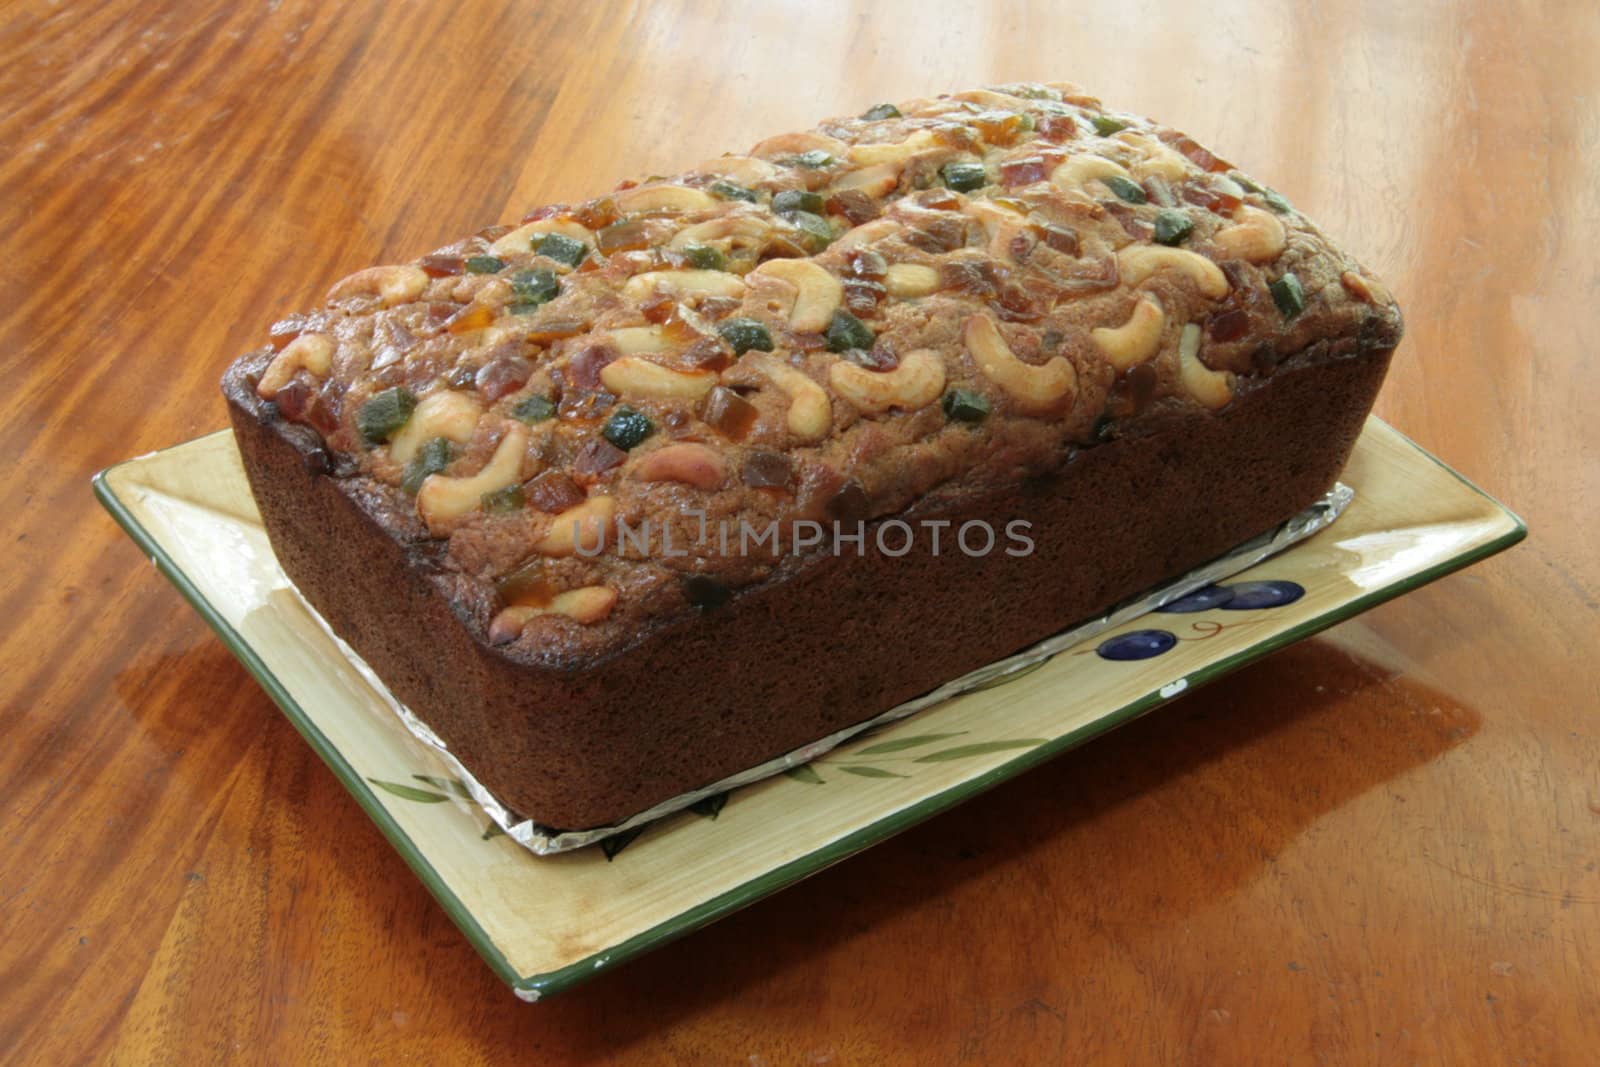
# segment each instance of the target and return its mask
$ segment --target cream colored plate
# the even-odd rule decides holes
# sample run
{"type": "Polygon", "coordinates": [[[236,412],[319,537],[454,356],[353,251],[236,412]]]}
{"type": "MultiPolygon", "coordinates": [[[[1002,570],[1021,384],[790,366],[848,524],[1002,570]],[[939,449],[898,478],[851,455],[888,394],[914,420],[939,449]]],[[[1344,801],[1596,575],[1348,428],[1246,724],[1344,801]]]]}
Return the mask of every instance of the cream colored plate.
{"type": "Polygon", "coordinates": [[[112,467],[95,478],[96,495],[212,625],[369,813],[496,971],[526,1000],[559,991],[613,964],[722,916],[1266,653],[1503,548],[1526,535],[1520,519],[1375,417],[1370,420],[1342,480],[1355,488],[1355,500],[1335,526],[1227,581],[1227,588],[1251,582],[1230,605],[1197,612],[1150,614],[992,688],[966,694],[837,748],[811,766],[737,790],[720,809],[680,813],[619,844],[540,858],[492,831],[484,814],[466,802],[433,751],[411,736],[301,603],[275,561],[246,484],[231,432],[223,431],[112,467]],[[1148,657],[1109,660],[1099,650],[1148,657]],[[1289,602],[1240,610],[1255,599],[1289,602]]]}

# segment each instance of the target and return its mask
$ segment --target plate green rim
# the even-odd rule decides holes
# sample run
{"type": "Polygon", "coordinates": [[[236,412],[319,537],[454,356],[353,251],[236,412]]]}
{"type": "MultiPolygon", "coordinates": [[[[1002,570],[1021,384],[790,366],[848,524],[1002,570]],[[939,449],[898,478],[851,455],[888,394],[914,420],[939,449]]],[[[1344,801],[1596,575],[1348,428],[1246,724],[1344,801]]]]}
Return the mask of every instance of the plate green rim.
{"type": "Polygon", "coordinates": [[[125,461],[95,473],[90,481],[96,498],[223,641],[357,801],[496,974],[524,1000],[538,1000],[566,990],[612,966],[684,936],[981,793],[1013,777],[1268,654],[1515,545],[1527,536],[1527,526],[1516,513],[1403,433],[1388,427],[1416,450],[1505,514],[1514,524],[1505,534],[1390,585],[1380,587],[1222,660],[1217,661],[967,781],[861,827],[816,850],[773,869],[615,945],[553,971],[523,976],[512,966],[462,901],[457,897],[363,779],[315,725],[243,637],[217,611],[151,533],[136,520],[108,482],[108,474],[139,459],[125,461]]]}

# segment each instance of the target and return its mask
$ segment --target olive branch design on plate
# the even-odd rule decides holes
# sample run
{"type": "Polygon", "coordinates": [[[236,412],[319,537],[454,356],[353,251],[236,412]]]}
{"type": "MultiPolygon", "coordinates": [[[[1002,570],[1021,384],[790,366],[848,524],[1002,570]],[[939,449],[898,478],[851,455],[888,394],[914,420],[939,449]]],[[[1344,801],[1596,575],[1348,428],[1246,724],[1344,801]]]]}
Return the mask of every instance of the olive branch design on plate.
{"type": "MultiPolygon", "coordinates": [[[[907,751],[963,736],[966,731],[951,733],[922,735],[885,741],[836,757],[822,757],[807,764],[787,769],[782,773],[795,780],[816,785],[825,784],[826,780],[817,772],[819,767],[867,778],[907,778],[912,775],[886,769],[878,764],[889,763],[924,764],[945,762],[998,752],[1031,748],[1044,743],[1046,739],[1036,738],[979,742],[958,745],[921,754],[907,751]],[[862,757],[873,757],[870,761],[862,762],[862,757]]],[[[1007,682],[1026,672],[1006,676],[1007,682]]]]}

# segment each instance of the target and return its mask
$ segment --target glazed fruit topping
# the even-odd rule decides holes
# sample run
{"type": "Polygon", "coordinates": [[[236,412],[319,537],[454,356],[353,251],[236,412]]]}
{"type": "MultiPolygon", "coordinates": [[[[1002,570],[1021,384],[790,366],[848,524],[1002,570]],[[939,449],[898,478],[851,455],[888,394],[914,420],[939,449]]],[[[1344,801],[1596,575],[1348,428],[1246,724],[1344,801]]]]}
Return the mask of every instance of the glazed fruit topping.
{"type": "Polygon", "coordinates": [[[364,403],[357,414],[357,429],[365,442],[372,446],[384,443],[408,421],[417,404],[415,396],[404,387],[391,387],[375,394],[364,403]]]}
{"type": "Polygon", "coordinates": [[[551,419],[556,415],[556,405],[550,398],[540,395],[534,395],[523,400],[512,408],[510,414],[518,420],[531,425],[551,419]]]}
{"type": "Polygon", "coordinates": [[[875,339],[874,331],[849,311],[841,309],[835,312],[824,333],[829,349],[835,352],[842,352],[853,349],[870,349],[875,339]]]}
{"type": "Polygon", "coordinates": [[[507,308],[513,313],[521,314],[533,311],[559,294],[560,282],[555,273],[545,268],[520,272],[511,278],[513,301],[507,308]]]}
{"type": "Polygon", "coordinates": [[[493,514],[514,512],[522,509],[527,505],[522,485],[511,485],[482,495],[480,505],[485,512],[493,514]]]}
{"type": "Polygon", "coordinates": [[[707,192],[720,199],[749,202],[759,202],[759,195],[753,190],[733,182],[722,180],[718,180],[709,184],[706,188],[707,192]]]}
{"type": "Polygon", "coordinates": [[[534,478],[523,487],[527,503],[540,511],[552,514],[563,512],[581,503],[586,498],[583,489],[566,474],[557,470],[547,470],[534,478]]]}
{"type": "Polygon", "coordinates": [[[429,440],[421,447],[406,466],[402,479],[401,486],[404,491],[413,494],[417,493],[423,482],[428,476],[442,472],[447,468],[453,457],[453,447],[449,440],[441,437],[429,440]]]}
{"type": "Polygon", "coordinates": [[[534,245],[536,253],[571,267],[577,267],[588,254],[588,247],[580,240],[558,233],[548,233],[534,245]]]}
{"type": "Polygon", "coordinates": [[[966,192],[980,188],[989,182],[987,172],[983,164],[974,162],[957,162],[949,162],[940,168],[940,176],[947,187],[955,191],[966,192]]]}
{"type": "Polygon", "coordinates": [[[1193,221],[1180,210],[1164,209],[1155,217],[1153,238],[1156,242],[1164,245],[1173,246],[1180,244],[1189,237],[1193,230],[1193,221]]]}
{"type": "Polygon", "coordinates": [[[727,319],[718,324],[717,331],[733,349],[737,356],[752,350],[767,352],[773,351],[773,341],[770,333],[765,325],[755,319],[740,317],[727,319]]]}
{"type": "Polygon", "coordinates": [[[1113,193],[1123,200],[1133,204],[1145,204],[1148,199],[1146,192],[1138,183],[1119,175],[1111,175],[1100,179],[1113,193]]]}
{"type": "Polygon", "coordinates": [[[703,421],[715,430],[732,440],[744,440],[758,417],[758,408],[730,389],[719,385],[710,390],[703,401],[700,414],[703,421]]]}
{"type": "Polygon", "coordinates": [[[626,451],[641,443],[654,432],[655,428],[651,420],[645,415],[630,407],[624,406],[616,410],[607,420],[601,431],[603,438],[619,449],[626,451]]]}
{"type": "Polygon", "coordinates": [[[470,269],[461,256],[442,254],[434,254],[423,257],[419,262],[419,266],[431,277],[443,277],[460,275],[464,269],[470,269]]]}
{"type": "Polygon", "coordinates": [[[991,406],[987,398],[982,394],[968,389],[956,388],[945,393],[941,400],[941,408],[948,419],[973,424],[980,423],[990,415],[991,406]]]}
{"type": "Polygon", "coordinates": [[[1292,320],[1302,312],[1306,305],[1304,290],[1297,276],[1291,271],[1269,284],[1269,290],[1275,303],[1285,320],[1292,320]]]}
{"type": "Polygon", "coordinates": [[[793,480],[794,475],[792,459],[783,453],[768,451],[752,451],[746,455],[740,473],[741,482],[753,488],[787,488],[793,480]]]}

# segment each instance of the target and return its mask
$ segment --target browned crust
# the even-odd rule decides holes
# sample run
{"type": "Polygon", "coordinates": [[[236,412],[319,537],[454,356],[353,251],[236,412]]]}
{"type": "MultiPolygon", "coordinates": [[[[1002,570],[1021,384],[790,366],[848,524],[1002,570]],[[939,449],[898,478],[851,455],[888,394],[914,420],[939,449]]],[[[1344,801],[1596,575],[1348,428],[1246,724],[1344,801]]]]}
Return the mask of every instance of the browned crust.
{"type": "Polygon", "coordinates": [[[288,576],[331,625],[505,805],[544,824],[569,829],[606,825],[850,725],[1047,636],[1165,578],[1184,572],[1298,512],[1328,488],[1348,457],[1387,368],[1394,338],[1324,340],[1278,369],[1269,386],[1246,391],[1221,413],[1181,419],[1138,438],[1117,439],[1073,455],[1056,476],[920,517],[1030,521],[1036,551],[1025,557],[928,552],[926,538],[905,558],[883,558],[870,545],[864,558],[834,559],[744,591],[723,608],[647,630],[627,650],[590,663],[526,664],[483,642],[470,588],[432,563],[437,544],[383,528],[354,497],[363,480],[327,476],[328,457],[313,432],[286,422],[253,394],[240,363],[223,380],[238,444],[273,547],[288,576]]]}

